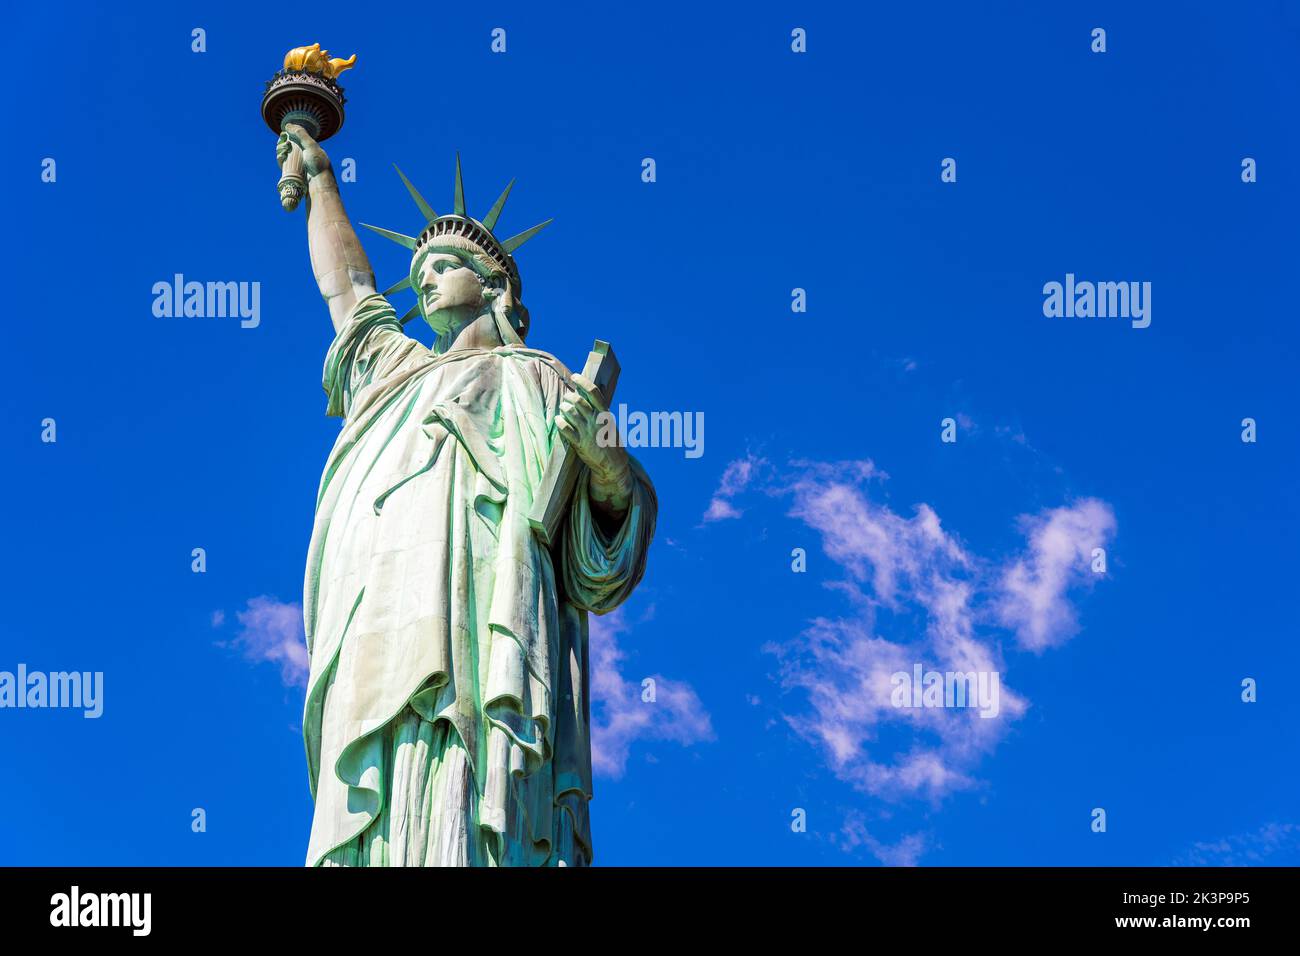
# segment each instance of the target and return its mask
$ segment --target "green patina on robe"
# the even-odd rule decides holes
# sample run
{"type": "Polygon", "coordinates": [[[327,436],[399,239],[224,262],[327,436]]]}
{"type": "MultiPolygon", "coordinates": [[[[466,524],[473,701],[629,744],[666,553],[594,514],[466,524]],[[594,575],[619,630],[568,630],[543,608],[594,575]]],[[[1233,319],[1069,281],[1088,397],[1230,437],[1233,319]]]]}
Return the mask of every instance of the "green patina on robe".
{"type": "Polygon", "coordinates": [[[435,354],[403,333],[389,302],[376,294],[360,301],[328,352],[324,375],[329,413],[346,419],[322,476],[305,579],[304,609],[310,667],[303,728],[315,807],[307,865],[582,865],[592,858],[587,806],[591,791],[586,612],[609,612],[628,596],[642,576],[658,510],[652,484],[636,461],[631,506],[618,529],[594,520],[583,469],[561,540],[552,552],[540,545],[526,520],[553,446],[560,440],[554,421],[569,373],[552,355],[518,345],[435,354]]]}

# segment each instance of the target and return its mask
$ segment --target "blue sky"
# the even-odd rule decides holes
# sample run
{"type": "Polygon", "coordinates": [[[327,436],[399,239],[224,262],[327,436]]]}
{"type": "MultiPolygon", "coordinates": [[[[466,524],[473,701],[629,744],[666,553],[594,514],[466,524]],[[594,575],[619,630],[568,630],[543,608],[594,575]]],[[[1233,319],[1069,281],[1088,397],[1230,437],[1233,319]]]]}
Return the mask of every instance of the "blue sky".
{"type": "MultiPolygon", "coordinates": [[[[356,52],[346,126],[325,148],[358,169],[342,192],[352,218],[414,232],[418,216],[390,165],[396,161],[436,206],[450,202],[454,151],[462,153],[470,212],[481,214],[512,175],[520,178],[501,221],[507,235],[553,215],[557,221],[519,254],[535,344],[578,366],[595,336],[613,341],[623,367],[618,397],[631,408],[704,414],[705,454],[643,449],[662,509],[648,575],[635,596],[597,631],[603,681],[593,822],[598,864],[1121,864],[1300,861],[1294,589],[1297,445],[1294,124],[1300,15],[1293,5],[983,4],[648,6],[483,5],[472,12],[321,2],[295,21],[241,2],[138,5],[131,15],[92,4],[26,5],[12,12],[4,99],[8,148],[0,152],[13,302],[1,423],[9,454],[0,484],[7,515],[0,669],[103,671],[104,716],[90,721],[74,710],[0,710],[0,864],[300,864],[311,816],[291,639],[319,472],[339,426],[325,415],[320,370],[332,332],[309,269],[302,216],[278,209],[273,136],[257,114],[262,88],[288,47],[318,40],[339,56],[356,52]],[[957,648],[1000,670],[1007,705],[995,721],[951,711],[903,714],[878,707],[879,668],[898,658],[938,666],[957,648]],[[1151,283],[1151,323],[1044,317],[1042,287],[1066,277],[1151,283]],[[260,282],[260,321],[154,317],[152,286],[179,273],[192,280],[260,282]],[[656,705],[638,698],[645,676],[660,681],[656,705]],[[1108,552],[1104,576],[1087,567],[1093,545],[1108,552]],[[507,53],[490,53],[492,28],[507,30],[507,53]],[[1092,28],[1107,30],[1107,52],[1090,52],[1092,28]],[[944,157],[957,159],[957,182],[939,181],[944,157]],[[956,443],[939,441],[945,417],[959,422],[956,443]],[[1242,183],[1242,158],[1257,160],[1258,182],[1242,183]],[[791,312],[791,289],[806,289],[807,312],[791,312]],[[807,30],[807,53],[791,52],[793,28],[807,30]],[[194,807],[206,809],[207,833],[190,831],[194,807]],[[193,548],[206,549],[207,573],[191,572],[193,548]],[[1258,681],[1258,702],[1240,700],[1245,677],[1258,681]],[[1257,420],[1258,441],[1241,442],[1244,417],[1257,420]],[[192,28],[206,30],[207,52],[191,52],[192,28]],[[44,418],[57,421],[57,443],[40,441],[44,418]],[[792,549],[806,549],[807,572],[792,572],[792,549]]],[[[362,237],[384,286],[406,274],[400,248],[362,237]]]]}

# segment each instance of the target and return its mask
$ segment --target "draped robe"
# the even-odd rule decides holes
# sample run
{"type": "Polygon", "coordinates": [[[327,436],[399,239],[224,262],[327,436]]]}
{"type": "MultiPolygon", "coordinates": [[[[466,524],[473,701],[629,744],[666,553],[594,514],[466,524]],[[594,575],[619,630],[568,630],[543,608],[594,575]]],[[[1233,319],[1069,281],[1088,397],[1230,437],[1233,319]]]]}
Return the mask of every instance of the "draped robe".
{"type": "Polygon", "coordinates": [[[322,475],[305,578],[304,613],[310,668],[304,715],[304,734],[314,809],[307,865],[585,865],[593,857],[586,804],[592,796],[587,613],[607,613],[626,599],[642,576],[658,510],[653,486],[635,459],[630,506],[620,523],[594,514],[584,467],[559,541],[550,550],[539,543],[527,520],[551,450],[561,440],[554,424],[569,371],[551,355],[517,344],[436,354],[406,335],[387,300],[375,294],[359,302],[328,351],[323,378],[330,415],[343,416],[343,426],[322,475]]]}

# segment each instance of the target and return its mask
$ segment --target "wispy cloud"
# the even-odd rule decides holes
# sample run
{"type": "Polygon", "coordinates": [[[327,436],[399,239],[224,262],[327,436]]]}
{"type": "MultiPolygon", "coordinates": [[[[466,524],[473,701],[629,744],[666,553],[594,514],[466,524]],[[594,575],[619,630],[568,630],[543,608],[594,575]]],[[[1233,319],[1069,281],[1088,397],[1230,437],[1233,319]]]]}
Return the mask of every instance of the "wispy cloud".
{"type": "Polygon", "coordinates": [[[743,492],[768,464],[765,460],[751,454],[741,459],[733,460],[725,468],[719,484],[702,519],[704,523],[741,517],[743,512],[732,504],[732,499],[743,492]]]}
{"type": "Polygon", "coordinates": [[[1209,842],[1197,842],[1175,862],[1175,866],[1240,866],[1263,865],[1293,865],[1300,860],[1300,824],[1271,822],[1250,833],[1240,834],[1209,842]]]}
{"type": "MultiPolygon", "coordinates": [[[[789,515],[820,534],[821,548],[845,576],[826,585],[850,597],[852,614],[814,618],[795,639],[763,646],[779,662],[778,679],[785,691],[797,691],[807,706],[784,714],[787,723],[820,750],[833,773],[864,793],[890,800],[918,798],[936,802],[955,791],[976,786],[974,772],[1030,704],[1007,686],[1000,640],[1007,629],[1016,634],[1022,647],[1038,650],[1064,642],[1079,628],[1069,592],[1090,583],[1091,548],[1105,545],[1115,532],[1115,519],[1107,504],[1091,499],[1019,519],[1027,540],[1025,552],[1004,563],[982,558],[945,527],[936,510],[923,502],[904,515],[877,500],[872,489],[888,477],[870,460],[835,462],[798,462],[747,483],[750,488],[790,499],[789,515]],[[896,708],[892,674],[911,671],[919,663],[927,670],[1000,674],[998,716],[983,718],[975,708],[896,708]]],[[[925,836],[916,833],[891,847],[870,835],[861,820],[850,820],[839,841],[842,846],[865,847],[884,862],[913,863],[926,848],[925,836]]]]}
{"type": "Polygon", "coordinates": [[[1075,608],[1066,595],[1071,588],[1090,587],[1097,577],[1090,569],[1094,548],[1105,548],[1115,533],[1116,521],[1110,505],[1096,499],[1086,499],[1069,506],[1056,508],[1039,515],[1022,515],[1019,521],[1029,540],[1028,554],[1005,569],[1001,581],[1002,595],[997,612],[1003,624],[1015,630],[1020,646],[1036,652],[1065,643],[1079,630],[1075,608]]]}
{"type": "Polygon", "coordinates": [[[928,848],[928,836],[920,832],[908,834],[892,844],[881,841],[870,832],[862,814],[857,811],[849,811],[839,834],[832,837],[832,842],[845,852],[852,853],[863,847],[885,866],[913,867],[918,865],[921,856],[928,848]]]}
{"type": "Polygon", "coordinates": [[[1028,704],[1002,683],[998,717],[984,718],[972,709],[899,708],[893,705],[891,675],[922,663],[927,670],[1000,673],[1006,669],[993,644],[977,638],[974,599],[979,583],[977,563],[956,538],[947,533],[934,509],[922,504],[907,518],[872,500],[866,486],[880,474],[871,461],[799,464],[783,486],[792,497],[791,514],[821,534],[823,549],[849,576],[840,586],[856,593],[859,614],[850,618],[816,618],[793,642],[767,644],[764,649],[778,657],[782,687],[805,692],[810,710],[786,715],[787,723],[821,748],[835,774],[868,794],[890,798],[920,796],[934,800],[974,784],[968,769],[1004,735],[1006,726],[1023,713],[1028,704]],[[893,641],[877,633],[877,611],[884,608],[901,624],[907,638],[893,641]],[[893,749],[878,742],[886,726],[903,731],[893,749]]]}
{"type": "Polygon", "coordinates": [[[970,564],[960,546],[943,532],[936,514],[927,505],[921,505],[911,520],[894,514],[890,509],[874,505],[862,490],[871,480],[884,477],[870,460],[827,463],[800,461],[791,464],[795,475],[782,483],[780,489],[794,495],[790,514],[820,533],[826,554],[859,581],[869,578],[878,598],[890,606],[896,605],[900,583],[905,579],[918,580],[938,569],[939,563],[960,568],[970,564]]]}
{"type": "Polygon", "coordinates": [[[615,778],[623,776],[632,744],[639,740],[663,740],[686,746],[715,739],[711,719],[695,691],[689,684],[654,674],[654,701],[643,701],[642,679],[628,680],[622,673],[625,655],[619,644],[620,637],[633,629],[621,609],[602,617],[591,616],[589,626],[592,708],[592,757],[594,773],[615,778]]]}
{"type": "MultiPolygon", "coordinates": [[[[290,687],[305,686],[308,674],[308,656],[305,643],[302,610],[300,603],[285,603],[268,596],[258,596],[248,600],[246,608],[235,613],[240,629],[231,642],[222,642],[221,646],[233,647],[241,651],[246,659],[255,663],[272,663],[279,666],[283,683],[290,687]]],[[[222,613],[220,620],[214,614],[213,623],[216,627],[225,619],[222,613]]]]}

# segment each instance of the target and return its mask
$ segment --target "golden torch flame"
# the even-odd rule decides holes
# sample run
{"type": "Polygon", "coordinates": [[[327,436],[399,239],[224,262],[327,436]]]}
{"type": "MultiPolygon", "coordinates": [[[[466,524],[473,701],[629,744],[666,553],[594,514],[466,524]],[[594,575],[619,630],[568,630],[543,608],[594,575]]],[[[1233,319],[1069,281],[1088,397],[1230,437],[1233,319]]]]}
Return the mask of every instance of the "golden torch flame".
{"type": "Polygon", "coordinates": [[[288,70],[319,73],[330,79],[336,78],[344,71],[353,67],[356,61],[356,54],[345,60],[341,58],[329,58],[329,51],[322,50],[319,42],[308,46],[298,47],[291,50],[285,55],[283,69],[288,70]]]}

